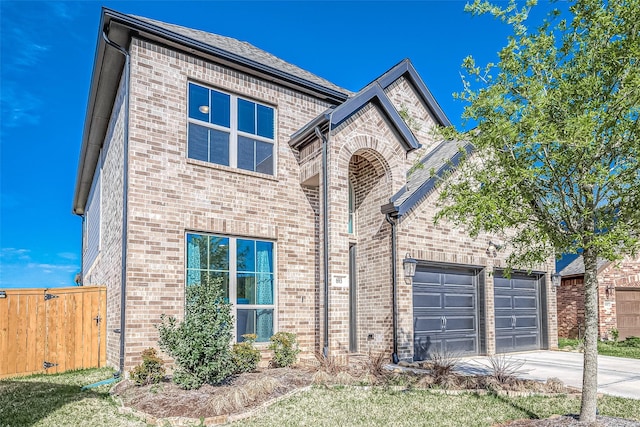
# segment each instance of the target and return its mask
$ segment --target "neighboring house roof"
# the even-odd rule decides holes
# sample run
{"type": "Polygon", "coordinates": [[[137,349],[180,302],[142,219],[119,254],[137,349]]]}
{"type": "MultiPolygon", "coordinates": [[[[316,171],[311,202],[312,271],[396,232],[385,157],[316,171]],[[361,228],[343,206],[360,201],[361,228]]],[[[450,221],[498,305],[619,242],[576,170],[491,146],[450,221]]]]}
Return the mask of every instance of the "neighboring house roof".
{"type": "MultiPolygon", "coordinates": [[[[585,268],[583,258],[582,256],[578,256],[577,258],[561,270],[559,273],[562,277],[577,276],[585,274],[585,268]]],[[[602,259],[598,259],[597,264],[598,273],[607,265],[609,264],[609,261],[602,259]]]]}
{"type": "Polygon", "coordinates": [[[324,130],[330,127],[334,128],[346,120],[366,105],[372,102],[376,103],[390,119],[391,123],[397,131],[404,149],[410,151],[419,148],[420,144],[406,123],[401,117],[384,91],[389,86],[403,76],[412,83],[418,94],[438,124],[442,126],[450,126],[450,122],[439,105],[417,73],[409,59],[404,59],[340,105],[324,112],[291,136],[290,144],[294,149],[299,149],[307,143],[316,138],[314,128],[319,127],[324,130]]]}
{"type": "Polygon", "coordinates": [[[284,61],[247,43],[230,38],[125,14],[103,7],[101,18],[84,128],[72,210],[76,214],[83,214],[97,164],[99,155],[106,133],[125,61],[123,55],[115,49],[107,46],[106,37],[120,46],[128,48],[132,36],[140,37],[185,52],[190,55],[202,57],[279,84],[324,100],[330,104],[336,105],[345,101],[352,93],[311,73],[284,61]]]}
{"type": "Polygon", "coordinates": [[[464,157],[473,151],[473,145],[465,141],[442,141],[438,146],[428,153],[421,162],[421,166],[415,169],[408,178],[407,183],[390,199],[390,203],[381,207],[382,213],[400,217],[410,210],[415,206],[434,189],[438,181],[448,172],[457,167],[464,157]]]}

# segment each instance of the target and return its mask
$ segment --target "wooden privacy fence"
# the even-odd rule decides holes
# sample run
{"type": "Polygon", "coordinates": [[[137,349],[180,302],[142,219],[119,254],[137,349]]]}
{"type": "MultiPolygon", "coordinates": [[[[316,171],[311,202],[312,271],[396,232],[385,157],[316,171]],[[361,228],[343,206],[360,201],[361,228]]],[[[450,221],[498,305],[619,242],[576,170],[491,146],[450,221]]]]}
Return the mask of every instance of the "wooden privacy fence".
{"type": "Polygon", "coordinates": [[[55,373],[69,370],[104,366],[106,361],[106,287],[70,287],[66,288],[34,289],[14,289],[0,290],[0,378],[38,373],[55,373]]]}

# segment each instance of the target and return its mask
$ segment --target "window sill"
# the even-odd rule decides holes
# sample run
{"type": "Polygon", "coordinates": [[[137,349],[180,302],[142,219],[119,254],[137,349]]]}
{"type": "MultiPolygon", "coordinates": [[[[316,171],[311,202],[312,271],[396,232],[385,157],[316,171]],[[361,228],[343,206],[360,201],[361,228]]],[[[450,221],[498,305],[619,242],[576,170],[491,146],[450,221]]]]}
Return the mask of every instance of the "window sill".
{"type": "Polygon", "coordinates": [[[186,162],[191,165],[214,169],[237,174],[254,177],[274,182],[279,182],[279,179],[275,176],[265,174],[227,166],[217,164],[194,159],[186,158],[186,162]]]}

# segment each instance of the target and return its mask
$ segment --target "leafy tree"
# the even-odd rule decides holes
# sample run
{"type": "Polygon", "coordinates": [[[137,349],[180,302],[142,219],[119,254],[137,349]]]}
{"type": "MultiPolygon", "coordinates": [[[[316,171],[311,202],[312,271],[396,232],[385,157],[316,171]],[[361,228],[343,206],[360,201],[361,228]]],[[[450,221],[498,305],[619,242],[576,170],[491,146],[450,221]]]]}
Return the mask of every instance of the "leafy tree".
{"type": "Polygon", "coordinates": [[[161,322],[158,326],[160,348],[174,358],[176,366],[173,377],[175,383],[186,389],[198,388],[204,384],[219,384],[234,374],[236,370],[230,344],[232,337],[233,321],[230,304],[224,300],[221,278],[211,278],[205,282],[188,285],[186,290],[185,315],[184,321],[180,323],[172,316],[161,315],[161,322]]]}
{"type": "Polygon", "coordinates": [[[485,231],[503,235],[510,250],[509,266],[530,267],[545,260],[552,253],[582,253],[585,266],[585,347],[581,421],[595,421],[596,412],[597,370],[597,258],[615,260],[637,249],[640,220],[639,116],[640,112],[640,0],[603,1],[599,0],[573,0],[567,12],[552,11],[535,29],[526,20],[535,0],[519,7],[513,0],[504,8],[485,1],[476,0],[465,9],[475,15],[490,14],[512,28],[512,33],[496,64],[478,67],[471,56],[464,60],[463,90],[455,96],[468,103],[462,116],[465,123],[477,126],[468,133],[445,128],[444,137],[467,140],[475,146],[475,152],[443,187],[439,217],[466,225],[472,236],[485,231]]]}

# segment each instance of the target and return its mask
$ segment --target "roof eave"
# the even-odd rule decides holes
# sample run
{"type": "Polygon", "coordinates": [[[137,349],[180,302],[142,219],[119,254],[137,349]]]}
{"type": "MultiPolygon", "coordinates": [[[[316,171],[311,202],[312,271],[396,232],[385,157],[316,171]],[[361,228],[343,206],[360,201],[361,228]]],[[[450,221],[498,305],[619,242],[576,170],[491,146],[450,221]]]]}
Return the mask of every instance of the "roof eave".
{"type": "Polygon", "coordinates": [[[213,57],[219,61],[241,69],[270,81],[274,81],[334,104],[339,104],[349,98],[346,94],[234,54],[162,28],[114,10],[102,7],[102,11],[89,93],[74,193],[72,213],[83,216],[100,152],[108,125],[124,63],[124,59],[120,53],[106,48],[106,44],[102,37],[103,30],[108,32],[109,38],[122,46],[128,46],[132,35],[148,38],[186,51],[193,54],[197,53],[206,57],[213,57]]]}

